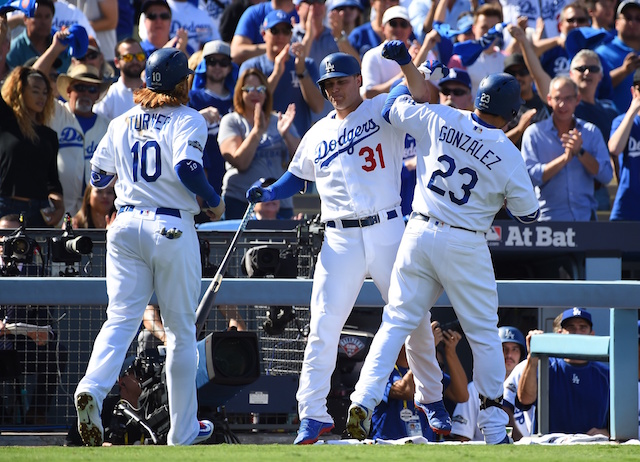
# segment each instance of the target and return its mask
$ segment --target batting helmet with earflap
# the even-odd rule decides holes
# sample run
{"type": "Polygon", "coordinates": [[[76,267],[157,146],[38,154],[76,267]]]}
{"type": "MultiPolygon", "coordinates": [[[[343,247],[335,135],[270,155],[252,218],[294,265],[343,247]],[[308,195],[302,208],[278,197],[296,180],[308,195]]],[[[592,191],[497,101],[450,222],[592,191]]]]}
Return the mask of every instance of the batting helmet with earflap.
{"type": "Polygon", "coordinates": [[[522,354],[521,359],[525,358],[527,353],[526,350],[526,343],[525,338],[521,331],[515,327],[511,326],[503,326],[499,328],[499,335],[502,343],[515,343],[519,345],[521,349],[522,354]]]}
{"type": "Polygon", "coordinates": [[[475,107],[481,111],[486,113],[500,116],[505,119],[508,124],[517,114],[521,105],[524,103],[520,95],[520,86],[517,80],[512,76],[506,73],[491,74],[483,78],[479,85],[475,101],[475,107]]]}
{"type": "Polygon", "coordinates": [[[317,82],[325,99],[327,98],[324,88],[323,82],[331,78],[344,77],[355,75],[358,75],[362,72],[360,66],[356,58],[346,53],[341,52],[337,52],[328,55],[322,60],[319,66],[319,72],[320,76],[317,82]]]}
{"type": "Polygon", "coordinates": [[[157,50],[151,54],[147,60],[145,71],[146,87],[156,92],[168,92],[172,90],[183,80],[189,75],[194,73],[188,66],[188,60],[186,55],[181,51],[174,48],[163,48],[157,50]]]}

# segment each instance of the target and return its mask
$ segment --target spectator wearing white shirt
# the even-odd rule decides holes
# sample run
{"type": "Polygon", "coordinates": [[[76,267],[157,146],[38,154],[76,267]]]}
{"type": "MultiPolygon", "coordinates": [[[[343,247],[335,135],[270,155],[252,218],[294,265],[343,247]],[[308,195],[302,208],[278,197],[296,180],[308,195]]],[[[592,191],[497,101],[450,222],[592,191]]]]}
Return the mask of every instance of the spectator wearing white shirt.
{"type": "Polygon", "coordinates": [[[120,70],[120,76],[116,82],[110,87],[105,97],[94,106],[94,112],[102,115],[110,120],[122,114],[133,107],[134,107],[133,92],[142,87],[143,83],[141,76],[146,64],[146,54],[143,50],[139,42],[132,38],[127,38],[119,42],[115,50],[116,52],[115,64],[116,68],[120,70]]]}

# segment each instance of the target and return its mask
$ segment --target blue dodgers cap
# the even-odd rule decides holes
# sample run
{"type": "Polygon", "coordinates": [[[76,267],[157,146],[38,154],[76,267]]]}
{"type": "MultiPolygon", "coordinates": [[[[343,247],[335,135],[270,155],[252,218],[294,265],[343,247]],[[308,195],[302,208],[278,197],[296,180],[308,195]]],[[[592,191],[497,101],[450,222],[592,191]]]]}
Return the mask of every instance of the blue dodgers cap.
{"type": "Polygon", "coordinates": [[[587,321],[591,327],[593,327],[592,318],[591,314],[583,308],[576,307],[565,310],[562,314],[561,326],[563,327],[566,320],[575,318],[579,318],[583,319],[587,321]]]}
{"type": "Polygon", "coordinates": [[[466,14],[458,19],[456,26],[457,31],[461,34],[465,34],[471,31],[473,24],[473,14],[466,14]]]}
{"type": "Polygon", "coordinates": [[[268,13],[263,21],[262,26],[263,31],[271,28],[277,25],[282,23],[287,24],[292,27],[290,17],[285,11],[281,10],[274,10],[268,13]]]}
{"type": "Polygon", "coordinates": [[[470,77],[467,71],[461,69],[455,68],[450,68],[448,76],[443,78],[438,83],[438,87],[445,83],[450,82],[455,82],[464,85],[470,89],[472,88],[470,77]]]}
{"type": "Polygon", "coordinates": [[[332,11],[338,8],[350,7],[354,7],[360,9],[358,10],[363,11],[363,7],[361,2],[358,0],[335,0],[331,5],[329,10],[332,11]]]}

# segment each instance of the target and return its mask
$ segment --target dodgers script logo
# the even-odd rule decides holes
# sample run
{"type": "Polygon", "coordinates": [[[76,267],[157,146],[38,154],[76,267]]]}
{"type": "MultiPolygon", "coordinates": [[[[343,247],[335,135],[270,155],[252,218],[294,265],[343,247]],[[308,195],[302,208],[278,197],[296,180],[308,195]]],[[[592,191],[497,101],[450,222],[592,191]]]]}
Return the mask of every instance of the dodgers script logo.
{"type": "Polygon", "coordinates": [[[327,167],[337,156],[345,152],[349,155],[353,154],[355,145],[356,145],[379,131],[381,127],[372,119],[369,120],[353,129],[348,130],[345,128],[337,139],[328,141],[324,140],[317,145],[315,149],[315,163],[321,162],[320,168],[327,167]]]}

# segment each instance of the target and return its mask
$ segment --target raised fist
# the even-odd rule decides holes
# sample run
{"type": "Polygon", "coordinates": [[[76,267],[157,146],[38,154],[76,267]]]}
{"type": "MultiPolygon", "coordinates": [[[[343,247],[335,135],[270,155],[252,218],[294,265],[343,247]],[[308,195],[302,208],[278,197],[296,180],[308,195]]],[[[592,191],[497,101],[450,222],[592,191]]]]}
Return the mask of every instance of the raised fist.
{"type": "Polygon", "coordinates": [[[392,60],[396,62],[400,65],[404,65],[409,63],[412,59],[406,46],[404,42],[399,40],[392,40],[383,45],[382,55],[384,58],[392,60]]]}

